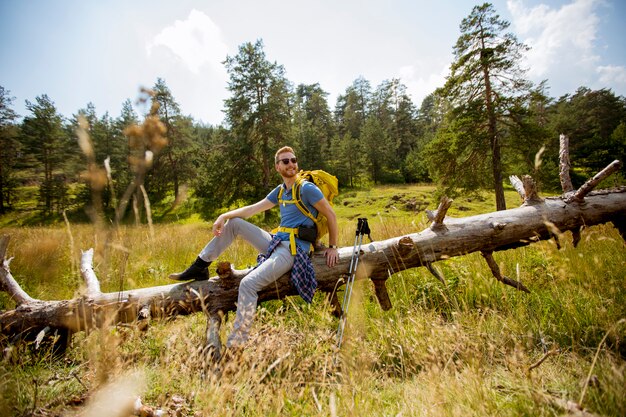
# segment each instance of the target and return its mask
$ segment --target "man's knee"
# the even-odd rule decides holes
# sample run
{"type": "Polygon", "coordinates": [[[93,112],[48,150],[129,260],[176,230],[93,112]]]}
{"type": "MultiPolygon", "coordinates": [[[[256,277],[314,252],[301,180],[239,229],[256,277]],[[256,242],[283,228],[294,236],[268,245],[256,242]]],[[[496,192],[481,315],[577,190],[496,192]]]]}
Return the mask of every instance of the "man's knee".
{"type": "Polygon", "coordinates": [[[226,222],[226,227],[228,227],[234,230],[234,231],[238,231],[241,225],[247,222],[243,219],[236,217],[228,220],[227,224],[226,222]]]}
{"type": "Polygon", "coordinates": [[[249,223],[245,220],[240,218],[230,218],[226,224],[224,229],[225,233],[226,233],[234,237],[241,236],[243,235],[243,229],[245,229],[245,225],[249,223]]]}

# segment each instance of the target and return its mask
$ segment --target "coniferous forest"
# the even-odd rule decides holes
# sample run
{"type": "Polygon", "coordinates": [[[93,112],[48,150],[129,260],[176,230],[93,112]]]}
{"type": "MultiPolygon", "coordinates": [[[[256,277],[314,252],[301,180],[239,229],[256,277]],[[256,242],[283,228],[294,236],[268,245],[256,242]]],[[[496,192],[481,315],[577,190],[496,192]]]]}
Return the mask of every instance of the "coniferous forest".
{"type": "MultiPolygon", "coordinates": [[[[558,166],[559,134],[569,136],[573,179],[576,186],[615,159],[626,160],[626,99],[608,89],[592,90],[583,86],[561,97],[549,97],[548,81],[537,85],[530,82],[520,61],[528,48],[507,31],[508,23],[500,19],[490,4],[475,7],[460,26],[461,35],[453,48],[455,58],[445,83],[419,103],[414,103],[400,79],[388,79],[376,86],[360,76],[332,103],[328,103],[328,94],[320,84],[294,85],[286,76],[285,67],[266,58],[262,39],[240,45],[237,55],[225,57],[229,96],[223,103],[225,122],[217,126],[202,124],[184,112],[164,79],[158,78],[149,90],[128,93],[140,97],[120,103],[119,114],[100,113],[91,102],[71,115],[59,114],[53,98],[44,93],[26,102],[27,114],[16,114],[9,86],[0,86],[0,215],[27,207],[36,209],[38,221],[59,220],[63,212],[75,220],[96,216],[132,222],[132,206],[142,206],[147,201],[164,207],[192,200],[193,209],[209,219],[217,209],[261,199],[275,183],[272,154],[279,147],[288,143],[296,149],[303,169],[325,169],[338,177],[342,189],[381,184],[436,182],[440,195],[485,190],[495,193],[497,210],[506,208],[502,192],[509,175],[532,174],[546,193],[558,189],[558,166]],[[157,143],[132,131],[151,117],[159,119],[163,140],[157,143]],[[82,146],[78,139],[81,128],[87,141],[82,146]],[[147,200],[137,192],[142,185],[147,200]],[[94,188],[102,195],[94,200],[94,188]]],[[[624,179],[624,169],[615,181],[624,179]]]]}

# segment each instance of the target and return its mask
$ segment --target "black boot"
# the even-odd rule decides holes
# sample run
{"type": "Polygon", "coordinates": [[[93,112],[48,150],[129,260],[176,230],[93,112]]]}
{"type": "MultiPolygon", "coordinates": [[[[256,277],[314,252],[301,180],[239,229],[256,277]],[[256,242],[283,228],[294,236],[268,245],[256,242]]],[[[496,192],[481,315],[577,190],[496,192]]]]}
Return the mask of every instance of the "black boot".
{"type": "Polygon", "coordinates": [[[205,280],[209,278],[208,267],[211,263],[203,260],[198,257],[191,266],[184,271],[179,273],[173,273],[169,275],[169,279],[180,281],[195,280],[193,281],[205,280]]]}

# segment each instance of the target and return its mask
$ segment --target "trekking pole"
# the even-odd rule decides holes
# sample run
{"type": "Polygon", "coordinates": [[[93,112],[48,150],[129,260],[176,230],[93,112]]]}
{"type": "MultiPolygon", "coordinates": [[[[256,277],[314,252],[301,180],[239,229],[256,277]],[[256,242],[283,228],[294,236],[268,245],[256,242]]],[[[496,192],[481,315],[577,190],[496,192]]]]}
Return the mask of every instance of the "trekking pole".
{"type": "Polygon", "coordinates": [[[367,218],[358,218],[357,228],[349,270],[348,279],[345,288],[342,309],[337,336],[337,353],[339,350],[343,340],[344,332],[347,320],[347,316],[353,287],[355,279],[360,255],[360,251],[364,234],[367,234],[370,241],[372,241],[370,233],[371,233],[368,223],[367,218]]]}

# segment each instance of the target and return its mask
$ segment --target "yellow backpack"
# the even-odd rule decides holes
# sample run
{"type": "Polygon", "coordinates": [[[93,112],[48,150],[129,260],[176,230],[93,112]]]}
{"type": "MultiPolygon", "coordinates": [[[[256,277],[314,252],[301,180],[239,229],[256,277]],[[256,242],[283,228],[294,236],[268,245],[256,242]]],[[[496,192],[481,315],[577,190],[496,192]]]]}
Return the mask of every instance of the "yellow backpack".
{"type": "MultiPolygon", "coordinates": [[[[338,181],[336,177],[322,170],[317,170],[307,171],[301,170],[298,174],[295,182],[292,188],[292,195],[293,201],[289,201],[294,203],[302,213],[314,221],[317,228],[317,240],[319,240],[328,233],[328,223],[326,217],[319,212],[317,218],[309,211],[301,199],[301,190],[302,182],[306,180],[315,184],[320,190],[329,204],[333,205],[333,200],[338,194],[338,181]]],[[[282,199],[283,187],[281,187],[278,196],[278,201],[280,205],[287,201],[282,199]]]]}

